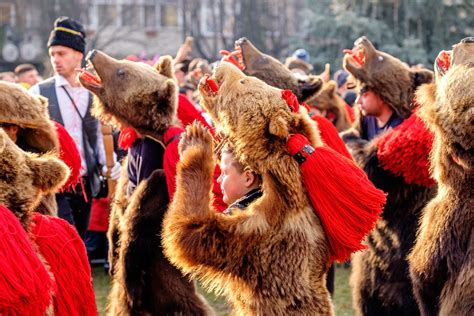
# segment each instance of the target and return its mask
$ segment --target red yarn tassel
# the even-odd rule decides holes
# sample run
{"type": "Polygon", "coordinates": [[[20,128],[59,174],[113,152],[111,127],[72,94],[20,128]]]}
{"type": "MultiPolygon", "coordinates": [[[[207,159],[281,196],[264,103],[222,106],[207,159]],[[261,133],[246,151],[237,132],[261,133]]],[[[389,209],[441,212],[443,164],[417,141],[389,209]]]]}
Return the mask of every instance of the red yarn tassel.
{"type": "Polygon", "coordinates": [[[299,133],[291,136],[287,144],[289,151],[300,163],[304,184],[317,215],[320,219],[326,234],[330,250],[331,260],[344,261],[348,259],[351,253],[365,248],[362,242],[367,233],[373,228],[383,208],[385,201],[385,194],[371,183],[364,172],[351,161],[327,147],[312,148],[307,138],[299,133]]]}
{"type": "Polygon", "coordinates": [[[46,314],[46,310],[52,303],[52,296],[55,291],[54,284],[46,268],[39,258],[34,249],[25,230],[21,225],[19,221],[10,210],[0,204],[0,315],[23,315],[42,316],[46,314]]]}
{"type": "Polygon", "coordinates": [[[58,290],[54,300],[54,315],[68,315],[72,316],[91,315],[97,315],[95,296],[92,286],[92,280],[91,273],[84,244],[74,228],[64,220],[54,217],[34,213],[31,229],[32,236],[39,249],[39,251],[48,264],[56,282],[58,290]]]}
{"type": "Polygon", "coordinates": [[[54,121],[58,137],[60,150],[60,159],[69,167],[70,171],[69,177],[66,182],[61,189],[60,191],[69,190],[75,187],[78,182],[80,177],[80,173],[82,166],[81,161],[81,157],[79,151],[75,142],[67,131],[61,124],[54,121]]]}

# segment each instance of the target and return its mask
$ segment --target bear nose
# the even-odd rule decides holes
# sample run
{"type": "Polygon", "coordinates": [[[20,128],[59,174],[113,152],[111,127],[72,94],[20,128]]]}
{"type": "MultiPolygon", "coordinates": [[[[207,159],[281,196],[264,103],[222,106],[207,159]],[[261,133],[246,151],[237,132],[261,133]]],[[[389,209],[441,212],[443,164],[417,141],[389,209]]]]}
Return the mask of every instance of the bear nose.
{"type": "Polygon", "coordinates": [[[249,40],[245,37],[241,37],[243,38],[238,39],[236,42],[237,45],[241,45],[247,42],[249,40]]]}
{"type": "Polygon", "coordinates": [[[97,52],[98,51],[94,49],[92,50],[88,53],[86,57],[86,61],[92,61],[97,52]]]}

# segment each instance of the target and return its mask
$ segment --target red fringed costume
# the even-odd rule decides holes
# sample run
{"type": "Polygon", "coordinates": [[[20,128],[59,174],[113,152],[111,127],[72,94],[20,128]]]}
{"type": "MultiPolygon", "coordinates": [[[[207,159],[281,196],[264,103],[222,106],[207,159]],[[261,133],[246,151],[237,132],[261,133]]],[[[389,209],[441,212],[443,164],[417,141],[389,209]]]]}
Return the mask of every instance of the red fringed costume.
{"type": "Polygon", "coordinates": [[[11,316],[18,316],[22,315],[35,316],[41,316],[45,315],[47,308],[52,305],[52,297],[57,292],[55,285],[46,267],[37,254],[35,248],[32,244],[27,233],[21,225],[19,221],[11,211],[2,205],[0,205],[0,315],[11,316]]]}
{"type": "Polygon", "coordinates": [[[34,213],[30,227],[33,241],[37,246],[39,252],[45,260],[53,276],[57,287],[57,291],[54,297],[54,315],[69,315],[73,316],[92,315],[97,315],[97,311],[95,301],[95,295],[92,286],[92,280],[91,273],[84,244],[80,237],[74,228],[64,220],[54,217],[34,213]]]}
{"type": "Polygon", "coordinates": [[[427,187],[432,187],[435,183],[429,172],[429,163],[428,158],[431,150],[433,139],[433,134],[428,130],[415,111],[412,115],[401,124],[389,132],[386,133],[376,140],[377,149],[377,156],[383,169],[387,170],[397,176],[402,176],[406,183],[411,184],[415,184],[427,187]]]}

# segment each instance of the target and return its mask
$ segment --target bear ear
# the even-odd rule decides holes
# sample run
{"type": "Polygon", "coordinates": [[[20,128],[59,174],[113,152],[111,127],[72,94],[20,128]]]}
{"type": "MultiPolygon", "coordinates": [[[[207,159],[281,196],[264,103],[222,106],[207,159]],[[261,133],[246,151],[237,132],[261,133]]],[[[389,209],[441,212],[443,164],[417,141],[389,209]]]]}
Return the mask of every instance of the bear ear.
{"type": "Polygon", "coordinates": [[[67,166],[61,161],[57,159],[50,156],[43,157],[28,157],[26,161],[29,167],[33,174],[33,184],[45,193],[54,192],[56,191],[64,184],[68,177],[70,172],[67,166]]]}
{"type": "Polygon", "coordinates": [[[298,92],[299,99],[298,97],[300,103],[302,103],[306,101],[318,93],[321,88],[323,83],[320,77],[318,76],[310,75],[304,80],[299,80],[298,85],[299,94],[298,92]]]}
{"type": "Polygon", "coordinates": [[[168,56],[164,56],[160,57],[155,66],[159,73],[169,78],[174,78],[174,72],[173,67],[172,60],[171,56],[167,55],[168,56]]]}
{"type": "Polygon", "coordinates": [[[167,79],[162,87],[158,92],[158,95],[159,99],[163,100],[167,100],[173,98],[176,94],[177,86],[175,81],[170,79],[167,79]]]}
{"type": "Polygon", "coordinates": [[[283,110],[279,110],[270,118],[269,127],[269,133],[280,138],[287,138],[289,134],[288,114],[284,111],[283,110]]]}
{"type": "Polygon", "coordinates": [[[413,87],[415,88],[423,84],[427,83],[431,83],[433,81],[434,75],[433,77],[433,72],[429,70],[420,70],[412,72],[411,73],[411,74],[413,82],[413,87]]]}
{"type": "Polygon", "coordinates": [[[337,83],[333,80],[331,80],[327,82],[324,88],[330,95],[334,95],[336,92],[337,87],[337,83]]]}

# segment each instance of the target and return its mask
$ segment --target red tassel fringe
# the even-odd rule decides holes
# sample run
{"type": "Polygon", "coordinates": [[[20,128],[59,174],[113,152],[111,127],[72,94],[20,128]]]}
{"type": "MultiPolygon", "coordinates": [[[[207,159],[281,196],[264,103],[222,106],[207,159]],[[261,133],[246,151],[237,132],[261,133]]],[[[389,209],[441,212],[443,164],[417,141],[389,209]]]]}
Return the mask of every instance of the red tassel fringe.
{"type": "Polygon", "coordinates": [[[414,113],[397,127],[389,131],[380,137],[377,142],[377,156],[380,163],[383,168],[398,176],[403,176],[404,180],[409,184],[415,184],[427,187],[432,187],[435,183],[430,174],[429,169],[430,164],[429,157],[433,141],[433,135],[425,126],[419,117],[414,113]]]}
{"type": "Polygon", "coordinates": [[[74,188],[78,182],[80,177],[80,172],[82,167],[81,162],[81,157],[79,151],[75,142],[71,136],[61,124],[54,121],[58,137],[60,148],[60,159],[69,167],[70,171],[69,177],[66,182],[61,189],[61,191],[69,190],[74,188]]]}
{"type": "Polygon", "coordinates": [[[0,204],[0,315],[20,315],[43,316],[52,302],[52,296],[55,291],[54,284],[48,272],[36,253],[32,245],[26,232],[21,225],[19,221],[10,210],[0,204]]]}
{"type": "MultiPolygon", "coordinates": [[[[301,170],[305,187],[317,215],[320,219],[326,234],[330,250],[330,260],[343,261],[348,259],[351,253],[365,248],[362,242],[367,233],[372,230],[381,213],[386,200],[385,194],[371,183],[364,172],[351,161],[327,147],[317,147],[312,154],[306,155],[306,161],[301,164],[301,170]]],[[[291,155],[301,151],[304,145],[310,144],[307,138],[301,134],[291,135],[287,145],[291,155]]]]}
{"type": "Polygon", "coordinates": [[[97,315],[95,297],[92,286],[92,278],[85,248],[83,242],[73,227],[65,221],[61,219],[34,213],[31,229],[33,238],[38,247],[40,252],[48,263],[56,281],[57,287],[57,294],[54,299],[54,314],[75,316],[86,315],[97,315]]]}
{"type": "Polygon", "coordinates": [[[353,159],[347,148],[345,144],[342,140],[337,131],[337,130],[331,122],[325,118],[321,116],[316,115],[311,118],[317,122],[318,127],[322,141],[329,147],[336,151],[338,153],[351,160],[353,159]]]}

